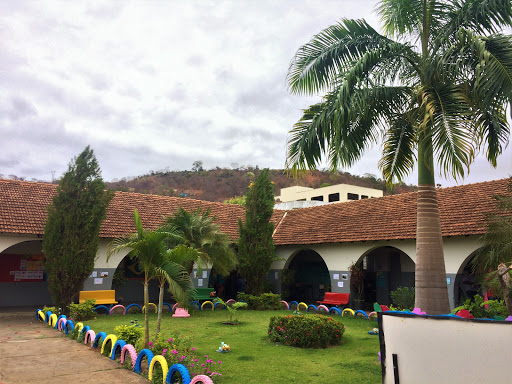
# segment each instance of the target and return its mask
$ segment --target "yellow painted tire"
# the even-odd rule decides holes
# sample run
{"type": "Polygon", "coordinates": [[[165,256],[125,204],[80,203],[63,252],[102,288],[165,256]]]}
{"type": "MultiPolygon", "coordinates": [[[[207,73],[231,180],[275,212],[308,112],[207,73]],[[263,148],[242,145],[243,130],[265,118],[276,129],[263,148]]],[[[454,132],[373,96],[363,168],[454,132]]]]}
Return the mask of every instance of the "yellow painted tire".
{"type": "MultiPolygon", "coordinates": [[[[114,334],[110,334],[103,341],[100,353],[103,354],[105,347],[108,341],[111,341],[111,349],[112,349],[117,340],[117,338],[114,334]]],[[[111,352],[110,350],[109,357],[111,352]]]]}
{"type": "Polygon", "coordinates": [[[48,325],[51,327],[55,327],[56,323],[57,325],[57,320],[58,318],[56,314],[52,314],[52,316],[51,314],[49,318],[48,325]]]}
{"type": "Polygon", "coordinates": [[[77,339],[78,341],[80,338],[82,328],[83,330],[84,324],[81,322],[80,322],[75,325],[75,332],[76,330],[78,334],[77,339]]]}
{"type": "Polygon", "coordinates": [[[39,321],[40,319],[43,323],[45,320],[45,315],[43,311],[41,310],[39,310],[38,313],[39,321]]]}
{"type": "Polygon", "coordinates": [[[159,362],[161,366],[163,374],[163,381],[161,382],[166,382],[166,375],[168,371],[168,365],[166,359],[161,355],[155,355],[151,361],[149,369],[148,378],[151,382],[152,379],[154,366],[156,362],[159,362]]]}
{"type": "MultiPolygon", "coordinates": [[[[158,308],[156,304],[152,303],[148,303],[148,307],[152,306],[154,309],[155,313],[159,312],[158,311],[158,308]]],[[[146,307],[144,305],[142,308],[142,313],[146,313],[145,312],[146,307]]]]}
{"type": "Polygon", "coordinates": [[[210,304],[212,308],[210,309],[214,310],[214,304],[210,301],[206,301],[204,302],[203,302],[201,306],[201,310],[204,310],[204,306],[207,304],[210,304]]]}
{"type": "Polygon", "coordinates": [[[299,312],[302,305],[307,312],[308,307],[307,304],[303,303],[305,302],[300,302],[297,307],[297,309],[299,312]]]}
{"type": "Polygon", "coordinates": [[[356,314],[355,313],[352,309],[348,308],[345,308],[342,313],[342,317],[345,316],[346,313],[350,313],[352,317],[356,314]]]}

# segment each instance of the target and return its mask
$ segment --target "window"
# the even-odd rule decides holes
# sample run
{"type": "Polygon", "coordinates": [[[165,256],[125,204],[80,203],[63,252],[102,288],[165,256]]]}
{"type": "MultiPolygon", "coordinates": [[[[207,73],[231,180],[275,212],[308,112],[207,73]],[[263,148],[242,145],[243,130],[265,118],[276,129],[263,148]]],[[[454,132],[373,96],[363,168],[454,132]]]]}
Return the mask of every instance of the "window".
{"type": "Polygon", "coordinates": [[[347,200],[359,200],[359,196],[358,194],[348,193],[347,194],[347,200]]]}
{"type": "Polygon", "coordinates": [[[332,193],[334,194],[329,194],[328,199],[329,202],[335,202],[340,201],[340,194],[338,193],[332,193]]]}
{"type": "Polygon", "coordinates": [[[368,196],[364,195],[361,195],[361,199],[368,199],[368,196]]]}
{"type": "Polygon", "coordinates": [[[312,197],[311,200],[314,201],[324,201],[324,200],[323,196],[314,196],[316,197],[312,197]]]}

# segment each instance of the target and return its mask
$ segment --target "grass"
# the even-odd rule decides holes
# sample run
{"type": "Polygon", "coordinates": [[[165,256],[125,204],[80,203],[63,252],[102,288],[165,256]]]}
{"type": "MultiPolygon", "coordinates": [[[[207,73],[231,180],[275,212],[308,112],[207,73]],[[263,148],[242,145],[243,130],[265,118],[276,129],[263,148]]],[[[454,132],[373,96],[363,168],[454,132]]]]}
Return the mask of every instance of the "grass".
{"type": "MultiPolygon", "coordinates": [[[[190,318],[172,318],[169,313],[164,313],[162,324],[162,335],[170,338],[176,329],[180,334],[191,336],[198,356],[207,355],[216,361],[223,360],[220,371],[223,376],[214,378],[215,384],[244,383],[376,383],[381,381],[381,369],[378,360],[379,342],[377,336],[368,335],[368,331],[376,327],[376,322],[357,318],[341,318],[346,328],[341,345],[325,349],[303,349],[285,346],[270,342],[267,336],[270,317],[276,315],[289,315],[291,311],[240,311],[237,315],[242,324],[231,326],[222,324],[227,318],[227,311],[222,310],[193,312],[190,318]],[[229,343],[232,353],[217,353],[216,350],[222,342],[229,343]]],[[[142,313],[125,315],[99,316],[95,319],[84,322],[97,332],[114,333],[115,326],[123,324],[130,325],[130,321],[137,319],[140,325],[145,323],[142,313]]],[[[150,337],[153,338],[156,325],[156,314],[150,314],[150,337]]]]}

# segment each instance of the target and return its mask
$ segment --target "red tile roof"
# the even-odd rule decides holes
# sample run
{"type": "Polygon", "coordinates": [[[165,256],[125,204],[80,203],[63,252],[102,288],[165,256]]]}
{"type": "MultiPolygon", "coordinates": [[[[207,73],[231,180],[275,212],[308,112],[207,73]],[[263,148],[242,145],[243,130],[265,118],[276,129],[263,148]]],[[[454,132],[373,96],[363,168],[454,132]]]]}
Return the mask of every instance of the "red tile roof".
{"type": "MultiPolygon", "coordinates": [[[[289,211],[275,210],[272,220],[276,226],[275,245],[327,243],[415,238],[416,218],[416,193],[407,193],[375,199],[369,199],[289,211]]],[[[244,217],[244,209],[239,206],[181,198],[132,193],[117,192],[108,209],[107,217],[102,226],[100,236],[107,238],[119,237],[134,232],[133,210],[138,209],[144,228],[155,229],[162,223],[162,217],[172,214],[180,207],[190,211],[199,208],[205,209],[210,208],[211,214],[217,216],[217,222],[233,241],[238,237],[238,219],[244,217]]],[[[485,214],[496,210],[495,200],[491,197],[498,194],[511,194],[508,190],[509,178],[496,181],[439,189],[438,194],[441,216],[443,236],[455,236],[479,234],[484,232],[485,214]]],[[[6,180],[0,179],[0,233],[35,234],[43,234],[45,220],[47,216],[46,209],[56,192],[56,186],[51,184],[6,180]]]]}

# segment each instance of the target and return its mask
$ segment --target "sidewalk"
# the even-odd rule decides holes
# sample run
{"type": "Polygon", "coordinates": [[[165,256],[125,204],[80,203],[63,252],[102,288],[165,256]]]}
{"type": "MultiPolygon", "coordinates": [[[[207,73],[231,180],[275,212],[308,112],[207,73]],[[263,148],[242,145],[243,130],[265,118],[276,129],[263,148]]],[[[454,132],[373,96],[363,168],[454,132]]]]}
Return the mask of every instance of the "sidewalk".
{"type": "Polygon", "coordinates": [[[134,373],[122,368],[118,361],[114,362],[86,346],[73,340],[54,329],[36,320],[35,309],[20,308],[6,309],[2,308],[0,315],[0,384],[36,383],[40,384],[81,383],[140,383],[149,384],[148,380],[134,373]]]}

